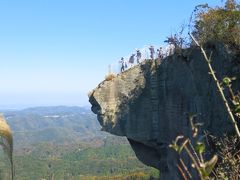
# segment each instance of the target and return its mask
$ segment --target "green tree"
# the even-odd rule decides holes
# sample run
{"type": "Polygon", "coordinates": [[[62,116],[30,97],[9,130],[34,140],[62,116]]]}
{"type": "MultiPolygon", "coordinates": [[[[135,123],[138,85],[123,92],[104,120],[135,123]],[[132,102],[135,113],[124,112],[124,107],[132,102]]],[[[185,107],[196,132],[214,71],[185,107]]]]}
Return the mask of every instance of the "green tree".
{"type": "Polygon", "coordinates": [[[195,11],[194,28],[193,33],[194,35],[200,43],[201,44],[205,43],[209,41],[220,41],[226,44],[235,45],[240,45],[240,8],[239,3],[238,3],[234,0],[227,0],[224,7],[218,7],[212,8],[207,5],[200,5],[195,8],[194,13],[195,11]]]}

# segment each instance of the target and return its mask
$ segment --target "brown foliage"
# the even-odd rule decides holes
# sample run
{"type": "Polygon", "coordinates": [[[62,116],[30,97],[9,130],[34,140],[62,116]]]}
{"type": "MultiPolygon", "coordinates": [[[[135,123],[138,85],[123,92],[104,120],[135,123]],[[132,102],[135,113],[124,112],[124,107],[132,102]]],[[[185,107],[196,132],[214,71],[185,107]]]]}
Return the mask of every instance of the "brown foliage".
{"type": "Polygon", "coordinates": [[[237,137],[225,136],[225,137],[217,141],[217,143],[215,143],[219,148],[219,157],[221,157],[221,159],[217,166],[215,170],[215,174],[218,180],[219,179],[225,179],[227,178],[235,180],[240,179],[240,142],[239,142],[237,137]]]}
{"type": "Polygon", "coordinates": [[[208,41],[220,41],[229,44],[239,45],[240,43],[240,9],[238,3],[237,3],[233,0],[227,0],[224,7],[221,7],[211,8],[207,5],[200,5],[195,8],[195,16],[194,29],[193,33],[194,35],[201,44],[205,43],[208,41]]]}
{"type": "Polygon", "coordinates": [[[108,81],[109,81],[115,78],[117,76],[115,74],[111,73],[107,75],[106,74],[105,80],[108,81]]]}

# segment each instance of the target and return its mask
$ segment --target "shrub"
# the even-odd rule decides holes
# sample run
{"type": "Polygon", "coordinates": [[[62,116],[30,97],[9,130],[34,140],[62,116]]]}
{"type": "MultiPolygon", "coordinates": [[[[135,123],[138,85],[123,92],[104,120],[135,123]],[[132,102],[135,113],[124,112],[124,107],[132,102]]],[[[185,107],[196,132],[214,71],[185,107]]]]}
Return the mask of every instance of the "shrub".
{"type": "Polygon", "coordinates": [[[197,39],[200,43],[201,44],[205,43],[209,41],[220,41],[226,44],[235,45],[240,45],[240,7],[238,3],[236,1],[232,0],[227,0],[224,7],[221,7],[211,8],[206,4],[197,6],[194,11],[195,15],[194,22],[194,29],[192,33],[197,39]]]}
{"type": "Polygon", "coordinates": [[[105,78],[106,81],[109,81],[115,78],[117,76],[115,74],[111,73],[105,76],[105,78]]]}
{"type": "Polygon", "coordinates": [[[239,145],[240,145],[237,137],[226,135],[225,137],[220,139],[220,140],[215,141],[215,144],[218,150],[219,157],[221,157],[220,160],[220,161],[214,171],[214,173],[217,179],[239,179],[240,177],[240,156],[239,145]]]}
{"type": "MultiPolygon", "coordinates": [[[[10,128],[7,123],[2,114],[0,114],[0,145],[5,153],[8,159],[10,164],[11,178],[13,180],[14,176],[13,163],[13,139],[12,132],[10,128]]],[[[1,180],[1,176],[0,178],[1,180]]]]}

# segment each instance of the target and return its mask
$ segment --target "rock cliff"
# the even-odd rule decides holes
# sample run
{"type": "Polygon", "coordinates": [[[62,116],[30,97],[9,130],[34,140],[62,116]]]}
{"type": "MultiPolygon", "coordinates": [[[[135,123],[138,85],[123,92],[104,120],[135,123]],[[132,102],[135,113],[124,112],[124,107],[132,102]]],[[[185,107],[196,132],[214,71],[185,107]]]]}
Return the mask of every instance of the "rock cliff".
{"type": "MultiPolygon", "coordinates": [[[[161,174],[161,179],[179,179],[178,173],[176,167],[176,154],[167,146],[179,135],[189,135],[190,129],[188,118],[189,113],[197,114],[197,121],[204,123],[204,129],[209,131],[214,135],[220,135],[232,128],[222,102],[211,77],[208,72],[207,64],[198,48],[192,48],[183,51],[181,54],[175,54],[166,58],[160,63],[157,61],[146,61],[118,75],[114,79],[102,81],[89,97],[89,100],[92,105],[92,111],[97,114],[98,118],[103,130],[115,135],[127,137],[138,158],[145,164],[159,169],[161,174]]],[[[212,65],[217,73],[217,77],[221,79],[225,76],[231,76],[239,73],[239,69],[233,58],[232,52],[220,45],[215,44],[207,47],[209,55],[212,51],[212,65]]]]}

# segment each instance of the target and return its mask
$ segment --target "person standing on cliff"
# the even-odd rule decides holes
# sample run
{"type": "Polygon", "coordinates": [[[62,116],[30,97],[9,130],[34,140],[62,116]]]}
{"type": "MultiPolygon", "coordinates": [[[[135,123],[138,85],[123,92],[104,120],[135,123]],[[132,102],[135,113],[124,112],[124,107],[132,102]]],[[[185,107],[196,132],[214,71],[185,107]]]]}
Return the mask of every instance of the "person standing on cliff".
{"type": "Polygon", "coordinates": [[[128,67],[126,60],[125,63],[125,69],[129,68],[128,67]]]}
{"type": "Polygon", "coordinates": [[[132,54],[129,59],[129,64],[131,64],[131,68],[133,66],[134,62],[135,58],[134,60],[135,54],[132,54]]]}
{"type": "Polygon", "coordinates": [[[123,56],[119,62],[121,64],[121,68],[120,70],[122,73],[125,69],[125,66],[124,59],[123,56]]]}
{"type": "Polygon", "coordinates": [[[161,61],[163,58],[163,51],[161,46],[158,50],[157,48],[157,52],[159,61],[161,61]]]}
{"type": "Polygon", "coordinates": [[[141,53],[140,50],[137,50],[136,56],[137,58],[137,62],[139,65],[141,57],[141,53]]]}
{"type": "Polygon", "coordinates": [[[153,61],[154,59],[154,55],[155,53],[154,46],[151,45],[149,48],[150,52],[150,57],[153,61]]]}

